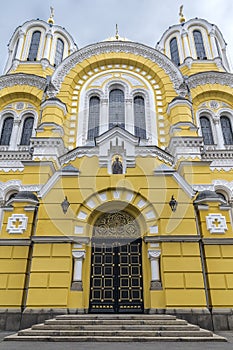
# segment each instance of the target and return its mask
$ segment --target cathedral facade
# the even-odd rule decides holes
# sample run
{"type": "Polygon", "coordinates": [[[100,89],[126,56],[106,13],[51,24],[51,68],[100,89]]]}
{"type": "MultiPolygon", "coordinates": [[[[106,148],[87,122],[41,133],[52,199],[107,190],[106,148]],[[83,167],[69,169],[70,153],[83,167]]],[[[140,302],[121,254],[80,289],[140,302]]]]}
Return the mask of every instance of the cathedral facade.
{"type": "Polygon", "coordinates": [[[120,37],[118,33],[112,38],[79,49],[70,34],[63,28],[55,24],[52,13],[48,21],[31,20],[16,29],[9,43],[9,54],[4,73],[0,78],[0,268],[0,323],[2,329],[20,328],[57,314],[72,313],[162,313],[175,314],[208,328],[232,329],[233,287],[233,240],[232,217],[233,185],[233,81],[226,53],[226,44],[219,28],[205,20],[196,18],[187,21],[181,16],[180,23],[172,26],[164,33],[155,48],[120,37]]]}

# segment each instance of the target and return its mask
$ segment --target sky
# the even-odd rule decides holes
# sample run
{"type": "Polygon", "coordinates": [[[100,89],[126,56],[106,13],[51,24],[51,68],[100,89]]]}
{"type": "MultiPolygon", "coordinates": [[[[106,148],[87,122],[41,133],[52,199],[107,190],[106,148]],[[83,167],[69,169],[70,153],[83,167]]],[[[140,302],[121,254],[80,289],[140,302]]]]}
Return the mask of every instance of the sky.
{"type": "Polygon", "coordinates": [[[7,45],[15,29],[26,21],[38,18],[47,21],[50,14],[50,6],[53,6],[55,11],[55,23],[64,27],[71,34],[79,48],[101,41],[115,34],[115,25],[118,24],[119,32],[120,36],[125,37],[133,41],[139,42],[149,46],[154,47],[168,27],[179,22],[179,11],[180,5],[184,5],[184,13],[186,20],[197,17],[205,19],[219,27],[227,44],[228,57],[232,67],[233,57],[233,0],[1,0],[0,23],[0,73],[2,74],[7,58],[7,45]]]}

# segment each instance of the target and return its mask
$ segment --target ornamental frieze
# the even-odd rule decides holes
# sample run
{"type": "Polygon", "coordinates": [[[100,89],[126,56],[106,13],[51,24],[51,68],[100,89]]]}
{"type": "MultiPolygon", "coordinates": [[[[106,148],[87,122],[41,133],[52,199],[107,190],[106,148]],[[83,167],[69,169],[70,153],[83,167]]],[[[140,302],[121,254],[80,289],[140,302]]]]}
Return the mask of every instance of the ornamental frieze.
{"type": "Polygon", "coordinates": [[[55,89],[59,90],[62,83],[65,78],[72,68],[83,61],[93,56],[97,56],[102,54],[115,53],[122,53],[133,54],[150,60],[155,63],[167,73],[170,78],[177,93],[179,94],[181,90],[183,91],[183,78],[181,73],[177,67],[164,55],[158,51],[154,49],[141,44],[130,42],[102,42],[84,48],[76,52],[69,57],[63,62],[61,64],[54,73],[52,80],[55,89]]]}
{"type": "Polygon", "coordinates": [[[26,85],[30,86],[35,87],[43,91],[45,91],[44,90],[46,86],[46,79],[42,77],[34,76],[34,75],[19,73],[15,73],[17,74],[7,75],[0,77],[0,89],[3,89],[7,87],[10,87],[18,85],[26,85]]]}

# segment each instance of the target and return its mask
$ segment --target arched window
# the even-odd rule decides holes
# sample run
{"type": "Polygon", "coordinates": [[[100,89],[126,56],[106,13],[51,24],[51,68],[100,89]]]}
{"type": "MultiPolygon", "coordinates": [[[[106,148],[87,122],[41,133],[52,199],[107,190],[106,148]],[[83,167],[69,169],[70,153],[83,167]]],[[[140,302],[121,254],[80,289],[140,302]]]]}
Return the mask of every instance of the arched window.
{"type": "Polygon", "coordinates": [[[206,145],[210,145],[214,143],[213,140],[213,136],[211,126],[210,120],[206,117],[201,117],[200,120],[201,127],[202,133],[203,138],[205,146],[206,145]]]}
{"type": "Polygon", "coordinates": [[[119,89],[115,89],[110,92],[109,99],[109,128],[111,128],[117,125],[123,128],[125,128],[125,105],[124,92],[119,89]]]}
{"type": "Polygon", "coordinates": [[[0,141],[0,145],[9,145],[13,127],[13,117],[7,117],[4,121],[2,129],[1,137],[0,141]]]}
{"type": "Polygon", "coordinates": [[[195,30],[193,33],[195,45],[196,49],[197,59],[201,59],[200,60],[206,59],[206,55],[201,32],[199,30],[195,30]]]}
{"type": "Polygon", "coordinates": [[[55,66],[57,66],[62,62],[64,50],[64,42],[59,38],[57,41],[56,49],[55,58],[55,63],[54,61],[55,66]]]}
{"type": "Polygon", "coordinates": [[[224,143],[227,145],[232,145],[233,143],[233,139],[231,123],[229,118],[225,116],[222,116],[220,119],[221,123],[222,133],[223,133],[224,143]]]}
{"type": "Polygon", "coordinates": [[[28,145],[30,144],[30,140],[32,133],[34,121],[34,118],[32,117],[27,117],[24,122],[23,126],[22,137],[21,135],[21,140],[20,144],[23,145],[28,145]]]}
{"type": "Polygon", "coordinates": [[[178,49],[177,40],[178,39],[174,38],[172,40],[171,38],[170,45],[170,49],[171,59],[178,67],[180,64],[179,52],[178,49]]]}
{"type": "Polygon", "coordinates": [[[40,31],[35,31],[32,35],[32,37],[29,51],[28,60],[29,61],[36,61],[37,57],[38,50],[40,41],[41,33],[40,31]]]}
{"type": "Polygon", "coordinates": [[[90,98],[89,105],[89,113],[88,130],[87,139],[89,140],[93,140],[95,137],[99,135],[99,131],[100,113],[100,101],[99,97],[95,96],[94,96],[90,98]]]}
{"type": "Polygon", "coordinates": [[[144,98],[140,96],[136,96],[134,99],[134,126],[135,136],[139,137],[143,139],[146,139],[146,131],[145,112],[145,105],[144,98]]]}

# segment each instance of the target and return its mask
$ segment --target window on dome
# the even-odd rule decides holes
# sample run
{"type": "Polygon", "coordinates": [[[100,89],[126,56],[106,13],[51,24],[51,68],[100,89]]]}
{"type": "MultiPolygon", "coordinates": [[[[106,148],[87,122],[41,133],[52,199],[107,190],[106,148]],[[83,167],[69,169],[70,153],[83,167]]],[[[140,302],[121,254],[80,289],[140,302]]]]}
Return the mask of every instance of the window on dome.
{"type": "Polygon", "coordinates": [[[28,145],[30,144],[30,140],[32,133],[34,122],[34,118],[32,117],[27,117],[24,122],[23,127],[22,135],[20,144],[23,145],[28,145]]]}
{"type": "Polygon", "coordinates": [[[135,136],[139,137],[143,139],[146,139],[146,131],[145,112],[145,102],[143,97],[141,96],[136,96],[134,99],[134,128],[135,136]]]}
{"type": "Polygon", "coordinates": [[[203,139],[205,145],[209,145],[214,144],[213,140],[213,136],[211,126],[210,120],[206,117],[201,117],[200,120],[201,127],[203,139]]]}
{"type": "Polygon", "coordinates": [[[100,113],[100,101],[99,97],[95,96],[92,96],[89,101],[89,112],[88,131],[87,138],[88,140],[92,140],[97,136],[99,135],[99,131],[100,113]]]}
{"type": "Polygon", "coordinates": [[[4,121],[1,135],[0,144],[1,145],[9,145],[10,143],[11,136],[13,127],[13,117],[7,117],[4,121]]]}
{"type": "Polygon", "coordinates": [[[177,40],[178,39],[174,38],[172,40],[171,38],[170,45],[170,49],[171,59],[178,67],[180,64],[179,52],[178,49],[177,40]]]}
{"type": "Polygon", "coordinates": [[[233,137],[231,123],[229,118],[225,116],[222,116],[220,119],[221,123],[222,133],[223,133],[224,143],[227,145],[232,145],[233,143],[233,137]]]}
{"type": "Polygon", "coordinates": [[[206,55],[203,40],[201,32],[199,30],[195,30],[193,33],[196,50],[197,58],[198,59],[202,60],[207,58],[206,55]]]}
{"type": "Polygon", "coordinates": [[[64,50],[64,43],[60,38],[57,40],[56,51],[55,55],[55,59],[54,63],[56,67],[57,66],[62,62],[64,50]]]}
{"type": "Polygon", "coordinates": [[[124,92],[119,89],[115,89],[110,92],[109,97],[109,128],[111,128],[117,125],[123,128],[125,128],[125,103],[124,92]]]}
{"type": "Polygon", "coordinates": [[[35,31],[32,35],[31,43],[29,51],[28,60],[29,61],[36,61],[38,52],[39,45],[40,41],[41,33],[40,31],[35,31]]]}

